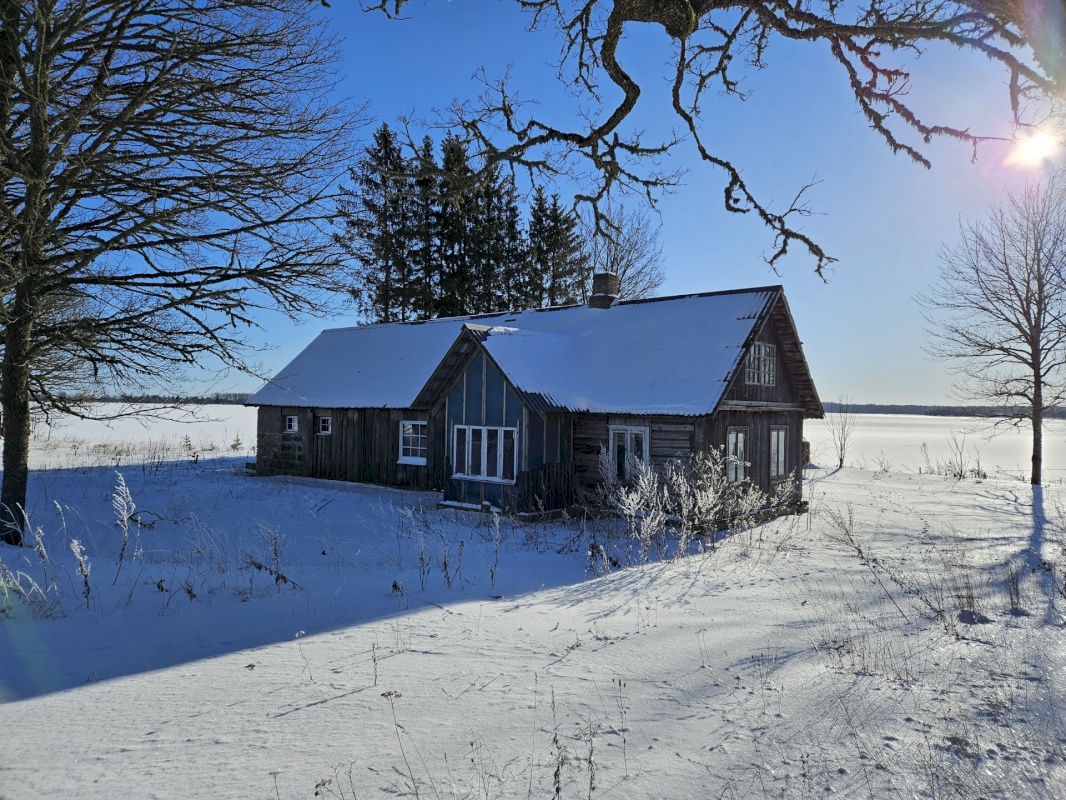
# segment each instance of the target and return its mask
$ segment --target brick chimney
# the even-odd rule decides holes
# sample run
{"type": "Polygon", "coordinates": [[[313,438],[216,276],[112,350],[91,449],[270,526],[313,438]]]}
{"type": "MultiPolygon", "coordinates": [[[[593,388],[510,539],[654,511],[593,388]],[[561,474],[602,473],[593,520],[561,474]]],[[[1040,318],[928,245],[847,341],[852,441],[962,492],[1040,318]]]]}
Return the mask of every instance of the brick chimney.
{"type": "Polygon", "coordinates": [[[592,293],[588,301],[588,306],[593,308],[608,309],[618,298],[620,282],[618,276],[612,273],[605,272],[595,274],[593,278],[592,293]]]}

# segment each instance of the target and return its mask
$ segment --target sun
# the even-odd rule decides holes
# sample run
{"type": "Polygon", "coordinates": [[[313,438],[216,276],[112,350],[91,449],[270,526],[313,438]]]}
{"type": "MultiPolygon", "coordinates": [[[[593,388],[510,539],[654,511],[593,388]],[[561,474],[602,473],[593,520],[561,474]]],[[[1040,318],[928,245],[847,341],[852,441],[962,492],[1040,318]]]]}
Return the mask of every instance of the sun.
{"type": "Polygon", "coordinates": [[[1036,167],[1041,165],[1047,160],[1054,157],[1062,150],[1063,144],[1061,137],[1051,134],[1037,131],[1031,134],[1017,137],[1011,151],[1005,160],[1005,164],[1012,166],[1029,167],[1036,167]]]}

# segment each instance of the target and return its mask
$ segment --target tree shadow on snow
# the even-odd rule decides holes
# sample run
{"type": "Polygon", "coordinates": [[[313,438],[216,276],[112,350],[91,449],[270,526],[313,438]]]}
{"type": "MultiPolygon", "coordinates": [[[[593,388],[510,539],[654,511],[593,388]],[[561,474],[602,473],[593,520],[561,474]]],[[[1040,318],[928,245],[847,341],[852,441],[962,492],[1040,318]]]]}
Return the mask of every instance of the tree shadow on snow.
{"type": "Polygon", "coordinates": [[[550,538],[574,538],[573,526],[548,522],[526,529],[504,519],[505,541],[498,547],[491,515],[435,509],[437,495],[366,484],[245,476],[243,457],[186,463],[119,466],[146,526],[137,545],[132,534],[123,564],[116,557],[123,533],[115,512],[115,467],[82,467],[31,473],[31,539],[24,549],[0,544],[0,559],[31,593],[35,584],[45,596],[39,610],[58,597],[55,614],[34,616],[24,599],[0,587],[0,703],[31,698],[152,671],[179,668],[195,674],[197,661],[241,653],[236,669],[254,668],[263,657],[278,661],[276,645],[288,646],[284,660],[301,664],[298,648],[315,635],[349,636],[353,661],[368,669],[372,659],[420,639],[431,648],[432,625],[404,621],[419,611],[448,616],[469,604],[503,603],[534,591],[582,584],[587,576],[584,552],[557,553],[550,538]],[[228,572],[213,574],[205,564],[214,546],[229,553],[228,572]],[[88,555],[88,595],[69,540],[79,539],[88,555]],[[33,550],[32,530],[45,530],[46,562],[33,550]],[[279,560],[272,560],[271,531],[284,533],[279,560]]]}

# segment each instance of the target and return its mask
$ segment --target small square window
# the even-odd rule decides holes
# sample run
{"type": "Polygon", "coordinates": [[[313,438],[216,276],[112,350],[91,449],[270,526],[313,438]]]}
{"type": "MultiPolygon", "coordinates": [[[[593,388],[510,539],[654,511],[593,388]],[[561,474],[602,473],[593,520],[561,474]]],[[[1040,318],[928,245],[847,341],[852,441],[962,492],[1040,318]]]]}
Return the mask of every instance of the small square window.
{"type": "Polygon", "coordinates": [[[294,415],[287,415],[285,419],[284,431],[288,433],[295,433],[299,431],[298,422],[298,416],[294,415]]]}
{"type": "Polygon", "coordinates": [[[320,435],[328,435],[332,432],[331,417],[327,416],[318,417],[317,433],[320,435]]]}
{"type": "Polygon", "coordinates": [[[427,423],[420,421],[401,421],[400,426],[400,447],[398,464],[423,465],[427,464],[428,444],[427,423]]]}

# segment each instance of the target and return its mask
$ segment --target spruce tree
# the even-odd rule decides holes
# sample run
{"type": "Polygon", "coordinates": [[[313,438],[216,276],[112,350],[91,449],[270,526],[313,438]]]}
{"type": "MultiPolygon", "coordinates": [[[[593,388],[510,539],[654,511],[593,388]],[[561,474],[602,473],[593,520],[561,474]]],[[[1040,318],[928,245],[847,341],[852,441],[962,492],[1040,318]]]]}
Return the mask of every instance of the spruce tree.
{"type": "Polygon", "coordinates": [[[440,265],[438,242],[439,170],[434,154],[435,147],[431,138],[426,135],[412,165],[413,169],[411,207],[411,232],[409,261],[412,268],[412,293],[414,316],[418,319],[430,319],[439,315],[440,265]]]}
{"type": "Polygon", "coordinates": [[[475,281],[471,263],[471,223],[473,198],[465,180],[471,173],[468,155],[464,143],[456,136],[449,134],[442,143],[442,155],[441,174],[437,188],[439,200],[436,216],[439,274],[439,285],[437,315],[442,317],[472,314],[471,296],[475,281]]]}
{"type": "Polygon", "coordinates": [[[370,322],[402,321],[414,318],[417,304],[412,294],[413,280],[410,258],[413,236],[413,214],[409,174],[410,166],[404,156],[395,132],[384,122],[377,130],[356,165],[349,170],[354,187],[339,205],[339,213],[346,228],[340,238],[348,252],[360,262],[353,293],[358,309],[370,322]]]}
{"type": "Polygon", "coordinates": [[[477,280],[471,295],[471,313],[489,313],[511,309],[509,285],[515,272],[521,268],[523,243],[521,228],[521,215],[518,204],[517,192],[512,176],[502,176],[499,170],[493,170],[482,188],[475,194],[471,209],[471,242],[470,247],[472,274],[477,280]]]}
{"type": "Polygon", "coordinates": [[[589,271],[579,230],[580,220],[575,212],[564,208],[557,193],[549,199],[541,187],[537,187],[530,212],[529,231],[529,251],[530,271],[527,285],[527,298],[532,306],[551,306],[577,303],[583,297],[589,271]]]}

